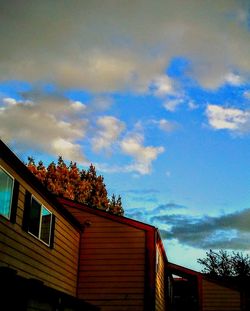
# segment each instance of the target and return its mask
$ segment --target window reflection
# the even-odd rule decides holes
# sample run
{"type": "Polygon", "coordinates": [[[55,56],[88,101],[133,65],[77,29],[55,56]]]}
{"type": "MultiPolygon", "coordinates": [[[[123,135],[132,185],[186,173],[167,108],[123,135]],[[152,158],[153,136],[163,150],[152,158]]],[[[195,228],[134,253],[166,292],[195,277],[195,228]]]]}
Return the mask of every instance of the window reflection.
{"type": "Polygon", "coordinates": [[[32,196],[31,203],[31,207],[29,213],[29,222],[28,231],[44,242],[49,245],[50,243],[51,230],[52,218],[52,213],[39,202],[32,196]]]}
{"type": "Polygon", "coordinates": [[[0,168],[0,214],[8,218],[9,219],[10,218],[11,208],[12,199],[13,189],[13,185],[14,181],[12,177],[1,167],[0,168]]]}

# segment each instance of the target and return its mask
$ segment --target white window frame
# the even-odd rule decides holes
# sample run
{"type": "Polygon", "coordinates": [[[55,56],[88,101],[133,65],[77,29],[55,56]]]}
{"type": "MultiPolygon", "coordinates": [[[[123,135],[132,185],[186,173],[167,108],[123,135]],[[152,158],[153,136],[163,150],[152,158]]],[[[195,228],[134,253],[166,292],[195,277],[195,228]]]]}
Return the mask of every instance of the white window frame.
{"type": "Polygon", "coordinates": [[[52,221],[53,213],[47,208],[32,194],[31,197],[30,205],[30,209],[32,209],[32,201],[33,199],[38,203],[41,205],[40,217],[39,222],[39,232],[38,236],[37,236],[28,230],[28,233],[39,240],[40,241],[46,245],[50,247],[51,242],[52,230],[52,221]],[[47,243],[43,240],[41,239],[42,219],[42,212],[43,208],[47,210],[51,215],[50,223],[49,238],[49,243],[47,243]]]}
{"type": "Polygon", "coordinates": [[[6,218],[6,219],[10,220],[11,216],[12,203],[13,195],[14,187],[14,183],[15,179],[14,178],[5,168],[0,165],[0,169],[2,169],[12,180],[12,186],[11,197],[9,207],[9,213],[8,217],[0,212],[0,214],[1,216],[6,218]]]}

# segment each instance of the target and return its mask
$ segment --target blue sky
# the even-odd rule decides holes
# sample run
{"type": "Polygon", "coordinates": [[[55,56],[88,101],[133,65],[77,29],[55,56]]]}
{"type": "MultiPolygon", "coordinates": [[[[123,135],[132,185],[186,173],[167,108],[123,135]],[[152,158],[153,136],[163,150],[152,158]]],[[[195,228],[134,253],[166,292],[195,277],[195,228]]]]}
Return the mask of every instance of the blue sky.
{"type": "Polygon", "coordinates": [[[250,252],[250,32],[250,1],[221,0],[217,1],[180,0],[174,1],[76,1],[40,1],[2,1],[0,21],[1,44],[0,55],[0,137],[24,160],[31,155],[48,163],[61,155],[67,160],[73,160],[85,167],[92,162],[104,177],[109,193],[121,194],[126,216],[155,225],[160,229],[169,260],[197,270],[201,268],[195,261],[210,248],[250,252]]]}

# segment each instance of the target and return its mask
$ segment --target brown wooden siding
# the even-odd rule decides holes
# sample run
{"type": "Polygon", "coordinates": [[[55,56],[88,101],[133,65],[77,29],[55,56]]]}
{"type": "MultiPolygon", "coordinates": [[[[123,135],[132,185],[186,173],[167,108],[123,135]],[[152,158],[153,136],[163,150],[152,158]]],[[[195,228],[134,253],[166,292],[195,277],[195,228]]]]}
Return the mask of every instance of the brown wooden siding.
{"type": "Polygon", "coordinates": [[[202,291],[203,293],[202,298],[203,311],[239,311],[241,310],[240,305],[241,304],[240,299],[240,292],[218,284],[204,279],[202,281],[202,291]]]}
{"type": "Polygon", "coordinates": [[[100,307],[102,311],[121,311],[125,310],[142,311],[144,307],[145,254],[145,231],[106,218],[73,208],[69,208],[73,215],[83,224],[87,221],[91,225],[85,228],[81,238],[79,274],[78,297],[100,307]]]}
{"type": "Polygon", "coordinates": [[[158,311],[164,311],[166,308],[165,300],[167,288],[166,290],[165,286],[166,282],[165,277],[165,263],[163,254],[159,245],[157,245],[156,250],[157,253],[156,258],[156,285],[155,292],[156,296],[155,303],[155,310],[158,311]]]}
{"type": "Polygon", "coordinates": [[[34,191],[30,185],[29,185],[8,166],[0,159],[0,164],[20,183],[18,201],[16,223],[12,224],[6,219],[0,217],[0,265],[9,267],[17,270],[19,275],[28,278],[34,278],[40,280],[46,285],[74,296],[76,296],[78,261],[80,233],[62,216],[48,204],[43,197],[34,191]],[[53,250],[39,240],[22,229],[22,224],[25,196],[26,189],[31,193],[54,214],[56,218],[54,243],[53,250]]]}

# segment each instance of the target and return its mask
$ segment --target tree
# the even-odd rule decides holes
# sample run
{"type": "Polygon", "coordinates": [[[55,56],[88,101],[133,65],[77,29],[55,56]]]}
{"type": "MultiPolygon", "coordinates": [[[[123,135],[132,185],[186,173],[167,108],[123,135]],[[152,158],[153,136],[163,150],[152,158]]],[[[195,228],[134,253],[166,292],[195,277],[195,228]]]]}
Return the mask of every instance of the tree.
{"type": "Polygon", "coordinates": [[[227,277],[245,277],[250,276],[250,259],[249,255],[245,255],[245,257],[242,253],[236,252],[232,252],[231,254],[224,250],[220,250],[216,252],[210,249],[209,252],[206,252],[206,258],[196,260],[204,267],[202,271],[204,273],[206,273],[212,276],[227,277]]]}
{"type": "Polygon", "coordinates": [[[77,164],[72,162],[67,166],[62,157],[59,155],[57,163],[52,162],[46,168],[41,160],[36,164],[33,158],[29,157],[27,165],[28,169],[33,173],[48,190],[54,194],[63,197],[86,204],[91,207],[93,207],[118,215],[122,216],[124,212],[122,205],[121,197],[119,195],[117,201],[114,193],[109,201],[108,195],[104,181],[104,177],[100,175],[98,176],[96,172],[95,167],[91,164],[88,170],[80,170],[77,166],[77,164]]]}
{"type": "Polygon", "coordinates": [[[114,194],[113,194],[111,198],[111,200],[109,206],[109,211],[115,214],[119,215],[123,215],[124,213],[124,211],[122,207],[122,204],[120,194],[116,200],[116,198],[114,194]]]}

